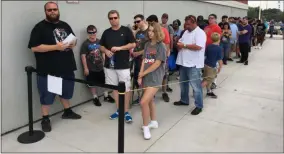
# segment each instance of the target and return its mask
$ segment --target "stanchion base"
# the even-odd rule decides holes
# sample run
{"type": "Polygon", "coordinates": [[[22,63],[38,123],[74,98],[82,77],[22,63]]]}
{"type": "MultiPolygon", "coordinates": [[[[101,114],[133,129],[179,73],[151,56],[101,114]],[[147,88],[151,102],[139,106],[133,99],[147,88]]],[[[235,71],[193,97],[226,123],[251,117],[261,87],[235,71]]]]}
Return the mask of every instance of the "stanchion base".
{"type": "Polygon", "coordinates": [[[17,138],[18,142],[25,144],[28,144],[37,142],[41,140],[45,137],[45,133],[42,131],[38,130],[34,130],[33,133],[33,135],[30,135],[28,130],[27,132],[21,134],[18,138],[18,140],[17,138]]]}

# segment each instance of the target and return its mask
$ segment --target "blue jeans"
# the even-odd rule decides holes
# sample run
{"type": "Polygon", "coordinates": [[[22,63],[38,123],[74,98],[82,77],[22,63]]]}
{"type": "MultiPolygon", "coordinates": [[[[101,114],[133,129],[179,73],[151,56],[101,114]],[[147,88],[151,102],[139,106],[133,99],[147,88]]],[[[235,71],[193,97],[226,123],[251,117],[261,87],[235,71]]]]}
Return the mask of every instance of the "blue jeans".
{"type": "Polygon", "coordinates": [[[223,63],[225,63],[226,65],[227,61],[227,60],[229,56],[230,47],[230,43],[221,43],[222,51],[223,59],[223,63]]]}
{"type": "Polygon", "coordinates": [[[203,92],[201,82],[202,82],[201,77],[201,69],[194,67],[188,67],[180,66],[180,79],[181,99],[180,101],[185,104],[189,104],[189,83],[193,89],[194,96],[195,102],[195,106],[198,108],[203,108],[203,92]],[[183,82],[186,81],[188,82],[183,82]]]}

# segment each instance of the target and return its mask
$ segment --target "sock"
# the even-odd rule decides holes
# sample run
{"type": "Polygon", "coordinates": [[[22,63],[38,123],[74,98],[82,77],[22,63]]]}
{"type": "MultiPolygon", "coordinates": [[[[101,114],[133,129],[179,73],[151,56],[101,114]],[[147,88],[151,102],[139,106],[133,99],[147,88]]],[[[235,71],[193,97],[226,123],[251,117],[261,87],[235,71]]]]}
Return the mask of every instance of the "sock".
{"type": "Polygon", "coordinates": [[[217,86],[217,76],[214,80],[214,82],[217,86]]]}
{"type": "Polygon", "coordinates": [[[44,120],[45,119],[49,119],[49,115],[45,115],[47,116],[42,116],[44,120]]]}
{"type": "Polygon", "coordinates": [[[210,88],[208,89],[207,87],[207,93],[208,93],[212,92],[210,88]]]}
{"type": "Polygon", "coordinates": [[[93,96],[94,99],[98,98],[96,94],[94,95],[93,96]]]}
{"type": "Polygon", "coordinates": [[[104,93],[104,97],[108,97],[108,92],[106,90],[104,93]]]}
{"type": "Polygon", "coordinates": [[[67,109],[64,109],[65,114],[66,113],[70,113],[72,110],[69,108],[65,108],[67,109]]]}

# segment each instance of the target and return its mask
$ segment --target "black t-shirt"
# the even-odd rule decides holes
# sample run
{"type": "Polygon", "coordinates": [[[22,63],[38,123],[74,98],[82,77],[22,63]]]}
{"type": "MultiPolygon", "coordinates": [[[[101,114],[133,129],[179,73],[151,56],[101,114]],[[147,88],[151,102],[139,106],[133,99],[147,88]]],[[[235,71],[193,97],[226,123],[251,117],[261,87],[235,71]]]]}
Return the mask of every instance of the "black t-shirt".
{"type": "MultiPolygon", "coordinates": [[[[127,45],[129,43],[135,43],[135,39],[132,32],[131,31],[128,27],[122,26],[117,30],[113,30],[112,28],[106,29],[103,33],[100,41],[100,45],[105,47],[106,49],[111,50],[111,48],[115,46],[118,47],[127,45]]],[[[105,67],[107,68],[111,68],[112,64],[114,69],[126,69],[130,68],[129,57],[129,50],[122,50],[114,53],[112,58],[110,58],[107,56],[105,56],[105,67]]]]}
{"type": "MultiPolygon", "coordinates": [[[[148,30],[143,30],[145,31],[139,30],[136,34],[136,46],[134,50],[134,52],[138,52],[142,50],[144,50],[145,45],[147,41],[147,34],[148,30]]],[[[142,59],[142,55],[141,55],[136,58],[138,59],[142,59]]]]}
{"type": "Polygon", "coordinates": [[[261,23],[257,25],[256,29],[256,33],[257,35],[261,35],[265,33],[265,30],[266,28],[264,23],[261,23]]]}
{"type": "MultiPolygon", "coordinates": [[[[35,52],[36,64],[37,71],[41,73],[47,73],[53,75],[64,75],[73,73],[77,68],[74,56],[72,49],[67,48],[65,51],[51,51],[42,53],[38,52],[35,52]]],[[[47,45],[56,45],[57,41],[62,41],[71,33],[75,36],[70,26],[66,23],[62,21],[60,21],[56,24],[48,22],[49,21],[43,20],[42,21],[35,25],[35,26],[32,30],[28,46],[28,48],[36,47],[42,44],[47,45]]]]}

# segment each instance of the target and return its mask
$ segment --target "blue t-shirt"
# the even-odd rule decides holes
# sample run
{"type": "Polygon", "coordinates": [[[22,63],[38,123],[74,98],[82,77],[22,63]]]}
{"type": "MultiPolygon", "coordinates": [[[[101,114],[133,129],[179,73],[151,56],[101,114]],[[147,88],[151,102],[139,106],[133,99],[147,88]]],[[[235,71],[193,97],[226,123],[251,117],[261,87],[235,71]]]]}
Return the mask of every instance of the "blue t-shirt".
{"type": "Polygon", "coordinates": [[[207,46],[205,53],[205,65],[209,66],[210,67],[214,68],[216,67],[216,63],[220,60],[222,59],[222,48],[220,46],[213,44],[211,44],[207,46]]]}
{"type": "Polygon", "coordinates": [[[249,31],[245,34],[241,35],[239,35],[239,43],[249,43],[250,41],[250,37],[252,32],[252,28],[249,24],[245,26],[240,26],[239,32],[240,31],[246,30],[249,31]]]}

